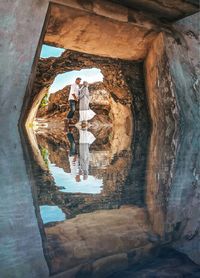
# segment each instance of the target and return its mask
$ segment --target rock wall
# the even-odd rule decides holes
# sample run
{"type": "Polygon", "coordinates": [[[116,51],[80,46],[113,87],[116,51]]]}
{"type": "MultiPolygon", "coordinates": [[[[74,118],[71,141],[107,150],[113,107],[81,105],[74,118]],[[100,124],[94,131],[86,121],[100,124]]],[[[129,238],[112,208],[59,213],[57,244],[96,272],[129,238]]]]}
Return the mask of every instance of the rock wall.
{"type": "Polygon", "coordinates": [[[200,180],[200,154],[199,150],[200,126],[200,115],[199,111],[200,103],[200,82],[199,78],[200,68],[199,60],[195,58],[199,56],[199,13],[190,17],[177,22],[174,26],[178,32],[182,32],[182,41],[177,45],[172,38],[167,38],[166,43],[166,51],[170,61],[170,70],[175,81],[176,91],[176,96],[180,111],[181,119],[181,130],[180,143],[175,163],[176,170],[174,174],[172,188],[169,200],[168,211],[168,222],[173,226],[177,223],[182,222],[179,229],[183,231],[180,238],[175,247],[184,252],[195,262],[199,264],[200,244],[199,233],[200,229],[199,220],[199,208],[200,200],[199,196],[200,180]]]}
{"type": "Polygon", "coordinates": [[[25,93],[40,34],[42,29],[48,5],[48,1],[42,1],[39,5],[38,1],[31,1],[19,0],[15,2],[9,1],[0,1],[0,31],[1,35],[0,56],[0,101],[1,105],[0,114],[0,156],[1,190],[0,207],[1,211],[0,232],[0,265],[1,263],[0,274],[1,277],[32,277],[48,277],[48,268],[44,257],[41,238],[33,202],[31,182],[27,174],[27,168],[24,159],[24,153],[17,125],[18,125],[25,93]]]}
{"type": "Polygon", "coordinates": [[[145,58],[148,49],[151,43],[156,36],[159,28],[158,22],[154,19],[150,17],[147,17],[143,14],[139,15],[135,18],[136,24],[132,24],[132,22],[120,22],[100,16],[89,13],[84,11],[58,5],[51,5],[49,22],[44,39],[44,43],[67,49],[80,50],[85,53],[95,54],[101,56],[134,60],[140,60],[145,58]],[[104,30],[100,37],[99,34],[100,30],[104,30]],[[95,19],[95,25],[93,23],[95,19]]]}
{"type": "Polygon", "coordinates": [[[66,72],[73,70],[78,70],[86,68],[91,68],[95,67],[100,69],[104,77],[103,84],[104,82],[104,88],[109,92],[116,102],[120,102],[121,104],[131,106],[134,90],[139,90],[143,91],[142,85],[135,81],[138,77],[138,75],[142,74],[141,70],[142,63],[137,63],[116,59],[104,58],[97,56],[90,55],[82,53],[69,50],[66,50],[60,57],[54,58],[40,59],[37,68],[37,72],[35,81],[33,89],[30,97],[28,106],[26,112],[27,116],[26,123],[27,127],[33,121],[35,117],[40,103],[42,98],[58,74],[66,72]],[[133,84],[129,86],[132,81],[133,84]]]}
{"type": "Polygon", "coordinates": [[[175,26],[174,37],[164,34],[160,34],[153,44],[146,61],[146,72],[147,90],[151,116],[153,124],[150,144],[147,181],[147,194],[146,198],[149,209],[150,218],[154,231],[157,231],[162,237],[176,240],[179,236],[180,240],[175,245],[179,250],[183,251],[187,254],[195,261],[199,263],[198,256],[200,248],[194,242],[198,242],[199,218],[195,212],[199,205],[198,191],[199,179],[199,163],[200,159],[198,154],[199,122],[199,106],[200,100],[197,92],[199,82],[196,75],[199,71],[199,65],[194,59],[197,55],[198,34],[195,32],[198,20],[197,15],[179,22],[175,26]],[[184,25],[187,19],[189,23],[187,27],[184,25]],[[180,29],[185,31],[180,34],[180,29]]]}
{"type": "Polygon", "coordinates": [[[134,261],[137,262],[140,258],[139,254],[142,252],[147,255],[153,245],[148,242],[148,236],[147,234],[149,230],[148,224],[144,210],[141,208],[131,207],[125,207],[115,210],[100,211],[92,213],[84,214],[80,215],[73,219],[55,226],[45,228],[45,231],[48,243],[48,255],[55,253],[53,256],[49,256],[50,272],[52,274],[57,272],[66,271],[65,275],[70,277],[70,271],[73,270],[73,278],[77,275],[84,275],[84,271],[91,277],[104,277],[113,272],[113,269],[109,269],[108,265],[112,262],[113,267],[115,271],[121,269],[125,268],[134,261]],[[131,260],[131,252],[136,254],[131,260]],[[53,244],[56,244],[57,248],[55,251],[53,244]]]}
{"type": "Polygon", "coordinates": [[[177,144],[177,127],[179,114],[178,112],[178,108],[175,96],[175,90],[169,69],[169,62],[165,52],[164,35],[160,34],[156,39],[152,45],[146,60],[146,84],[148,101],[150,109],[150,113],[152,121],[152,131],[150,140],[147,178],[147,192],[146,201],[152,214],[152,225],[156,231],[163,235],[164,229],[166,206],[166,202],[172,180],[174,161],[176,156],[177,144]]]}
{"type": "MultiPolygon", "coordinates": [[[[26,99],[29,104],[29,93],[32,89],[32,85],[35,75],[34,69],[40,50],[42,41],[38,43],[44,23],[49,1],[18,0],[13,3],[13,1],[0,1],[0,8],[1,47],[0,56],[1,61],[0,76],[0,82],[1,90],[0,101],[1,105],[0,114],[0,156],[1,186],[1,194],[4,196],[1,199],[1,210],[2,214],[1,229],[2,233],[1,240],[1,276],[13,275],[14,272],[19,277],[25,276],[32,277],[48,277],[48,271],[44,260],[42,246],[36,218],[35,217],[31,191],[30,178],[32,176],[30,168],[25,165],[24,156],[28,165],[32,160],[25,141],[21,140],[17,126],[21,113],[26,115],[26,99]],[[19,219],[19,215],[23,215],[23,219],[19,219]],[[28,93],[25,95],[26,87],[28,93]],[[29,171],[27,176],[27,167],[29,171]],[[26,248],[23,247],[26,242],[26,248]],[[38,263],[36,268],[36,259],[38,263]]],[[[195,192],[194,205],[192,206],[195,210],[198,199],[198,193],[196,186],[191,190],[191,181],[193,178],[197,179],[197,171],[193,165],[187,163],[196,157],[196,150],[198,146],[198,134],[199,126],[194,127],[195,132],[189,133],[183,142],[178,160],[176,160],[176,176],[173,182],[175,182],[173,198],[171,200],[172,213],[175,224],[180,219],[185,212],[178,208],[185,207],[186,202],[185,198],[191,191],[195,192]],[[175,199],[180,201],[174,208],[173,204],[175,199]],[[179,191],[179,185],[183,185],[182,189],[179,191]],[[177,211],[183,212],[177,215],[177,211]],[[190,160],[192,152],[194,155],[190,160]],[[189,180],[184,178],[189,176],[189,180]]],[[[174,44],[172,55],[174,62],[178,59],[179,61],[188,63],[188,56],[186,55],[180,59],[180,53],[186,54],[180,45],[174,44]],[[176,47],[180,50],[178,57],[174,54],[176,47]]],[[[66,5],[73,6],[88,10],[82,1],[76,1],[66,0],[64,1],[56,1],[66,5]]],[[[185,96],[190,92],[195,82],[189,82],[190,86],[184,88],[179,85],[179,101],[181,101],[183,90],[185,96]]],[[[191,72],[179,63],[178,69],[184,69],[180,84],[185,84],[185,72],[191,72]]],[[[111,17],[116,20],[116,13],[112,13],[106,8],[103,15],[111,17]]],[[[117,14],[120,15],[117,20],[124,20],[121,16],[122,7],[120,6],[117,14]]],[[[185,18],[185,26],[194,20],[191,18],[185,18]]],[[[196,112],[195,121],[192,121],[192,127],[200,121],[196,118],[197,114],[196,112]]],[[[188,215],[192,213],[187,207],[188,215]]],[[[187,110],[182,103],[181,108],[187,110]]],[[[128,13],[126,13],[125,20],[128,18],[128,13]]],[[[139,24],[133,20],[132,24],[139,24]]],[[[191,58],[193,56],[192,51],[190,51],[191,58]]],[[[173,67],[176,72],[178,67],[173,67]]],[[[99,30],[100,35],[103,30],[99,30]]],[[[184,117],[188,117],[186,112],[184,117]]],[[[111,39],[110,44],[114,43],[111,39]]],[[[193,111],[190,106],[190,111],[193,111]]]]}
{"type": "MultiPolygon", "coordinates": [[[[36,117],[48,121],[48,122],[53,121],[59,118],[60,122],[64,120],[70,108],[68,99],[70,90],[70,86],[67,86],[61,90],[60,90],[55,93],[49,95],[48,105],[44,107],[39,107],[36,117]]],[[[97,82],[99,83],[94,83],[89,85],[90,97],[90,108],[99,116],[105,116],[105,123],[109,124],[112,118],[111,111],[111,100],[112,98],[102,82],[97,82]]],[[[75,117],[78,122],[79,116],[78,110],[79,112],[78,102],[76,108],[75,117]]]]}
{"type": "MultiPolygon", "coordinates": [[[[90,120],[90,123],[98,129],[102,126],[108,126],[112,127],[113,131],[118,132],[118,138],[123,134],[124,140],[122,141],[126,142],[127,141],[126,137],[130,137],[130,142],[133,130],[133,125],[132,110],[129,104],[125,105],[114,99],[110,93],[106,90],[106,86],[102,82],[98,83],[90,84],[89,89],[91,96],[90,103],[90,107],[96,114],[94,118],[90,120]]],[[[70,86],[66,86],[65,88],[55,93],[50,95],[48,103],[48,107],[40,107],[36,116],[40,119],[36,119],[36,123],[38,126],[42,120],[42,123],[46,122],[52,125],[52,123],[56,121],[57,125],[63,125],[67,114],[70,108],[69,109],[68,95],[69,97],[70,86]]],[[[77,104],[75,115],[76,121],[79,121],[79,109],[77,104]]],[[[122,101],[125,102],[125,100],[122,101]]]]}

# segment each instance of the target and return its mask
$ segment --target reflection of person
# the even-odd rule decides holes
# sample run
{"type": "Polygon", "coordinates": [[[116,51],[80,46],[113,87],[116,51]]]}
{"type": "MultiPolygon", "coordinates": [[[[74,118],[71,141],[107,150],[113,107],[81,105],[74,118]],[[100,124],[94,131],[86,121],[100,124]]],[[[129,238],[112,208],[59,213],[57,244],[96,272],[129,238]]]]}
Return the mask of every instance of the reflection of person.
{"type": "Polygon", "coordinates": [[[70,156],[72,156],[76,154],[76,146],[73,134],[70,132],[68,132],[67,135],[68,141],[69,139],[70,147],[70,156]]]}
{"type": "Polygon", "coordinates": [[[95,138],[92,133],[87,131],[86,129],[82,129],[81,131],[80,129],[79,149],[80,163],[80,172],[83,176],[83,179],[86,180],[87,180],[88,176],[89,162],[89,147],[91,143],[95,140],[95,138]]]}
{"type": "Polygon", "coordinates": [[[72,133],[70,132],[68,132],[67,135],[70,145],[69,161],[70,165],[71,175],[75,178],[76,182],[80,182],[79,167],[78,153],[77,153],[75,141],[72,133]]]}
{"type": "Polygon", "coordinates": [[[76,107],[76,102],[78,102],[79,89],[79,85],[81,81],[81,78],[77,77],[75,83],[71,85],[69,97],[68,101],[69,99],[70,110],[67,116],[67,118],[69,121],[69,123],[72,123],[72,119],[74,115],[76,107]]]}
{"type": "Polygon", "coordinates": [[[86,180],[87,180],[88,176],[89,162],[89,144],[84,144],[86,143],[82,144],[82,142],[79,146],[80,163],[80,172],[83,176],[83,179],[86,180]]]}
{"type": "Polygon", "coordinates": [[[95,114],[89,107],[90,99],[90,95],[88,87],[88,83],[85,81],[84,81],[82,86],[79,92],[79,103],[80,121],[81,123],[83,128],[87,126],[87,121],[92,118],[93,118],[95,114]]]}

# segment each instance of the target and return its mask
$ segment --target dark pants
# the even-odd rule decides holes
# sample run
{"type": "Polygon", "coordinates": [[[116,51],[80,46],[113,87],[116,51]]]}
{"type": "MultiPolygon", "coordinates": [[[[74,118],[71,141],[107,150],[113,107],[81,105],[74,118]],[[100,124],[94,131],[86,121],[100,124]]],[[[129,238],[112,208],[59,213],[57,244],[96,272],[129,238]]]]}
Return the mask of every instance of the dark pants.
{"type": "Polygon", "coordinates": [[[70,156],[75,156],[73,155],[77,154],[75,141],[72,133],[70,132],[68,132],[67,135],[68,139],[70,143],[70,156]]]}
{"type": "Polygon", "coordinates": [[[68,119],[72,119],[74,115],[76,106],[76,104],[75,100],[69,100],[70,110],[67,116],[68,119]]]}

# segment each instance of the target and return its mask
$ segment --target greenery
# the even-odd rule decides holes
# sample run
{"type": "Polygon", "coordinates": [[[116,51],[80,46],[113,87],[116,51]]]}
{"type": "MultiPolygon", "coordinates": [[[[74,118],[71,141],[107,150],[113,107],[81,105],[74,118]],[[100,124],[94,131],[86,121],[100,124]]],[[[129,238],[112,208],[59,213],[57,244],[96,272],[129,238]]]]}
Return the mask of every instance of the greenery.
{"type": "Polygon", "coordinates": [[[46,93],[42,100],[40,104],[41,109],[42,108],[48,105],[48,93],[46,93]]]}
{"type": "Polygon", "coordinates": [[[41,151],[41,154],[46,165],[48,166],[48,150],[46,148],[42,147],[40,151],[41,151]]]}

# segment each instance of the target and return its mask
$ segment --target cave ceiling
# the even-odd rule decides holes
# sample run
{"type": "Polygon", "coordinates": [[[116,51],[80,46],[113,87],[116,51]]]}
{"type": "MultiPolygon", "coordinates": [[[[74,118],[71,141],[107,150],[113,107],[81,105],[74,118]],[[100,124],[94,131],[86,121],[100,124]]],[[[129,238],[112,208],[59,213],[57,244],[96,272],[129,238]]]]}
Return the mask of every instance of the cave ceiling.
{"type": "Polygon", "coordinates": [[[44,39],[45,44],[86,53],[99,56],[125,59],[130,60],[143,60],[146,56],[148,49],[160,30],[157,23],[154,19],[150,19],[143,14],[138,15],[138,13],[132,15],[134,18],[134,24],[130,24],[129,22],[123,22],[77,9],[60,5],[53,5],[51,7],[51,12],[49,21],[44,39]]]}
{"type": "Polygon", "coordinates": [[[155,17],[169,21],[174,21],[192,14],[199,11],[199,1],[197,0],[167,0],[169,1],[163,0],[126,0],[122,1],[118,0],[109,0],[109,1],[121,4],[131,9],[138,9],[136,10],[147,12],[154,15],[155,17]]]}
{"type": "Polygon", "coordinates": [[[50,15],[44,39],[45,44],[99,56],[124,59],[129,60],[144,60],[153,41],[160,31],[165,31],[173,33],[171,23],[178,19],[198,11],[198,4],[196,1],[172,0],[168,1],[160,0],[129,0],[123,1],[113,0],[106,2],[95,1],[90,9],[85,9],[84,5],[85,1],[80,1],[80,9],[74,8],[67,6],[55,4],[51,4],[50,15]],[[119,3],[125,7],[113,5],[109,2],[114,2],[119,3]],[[120,12],[122,8],[122,13],[120,12]]]}

